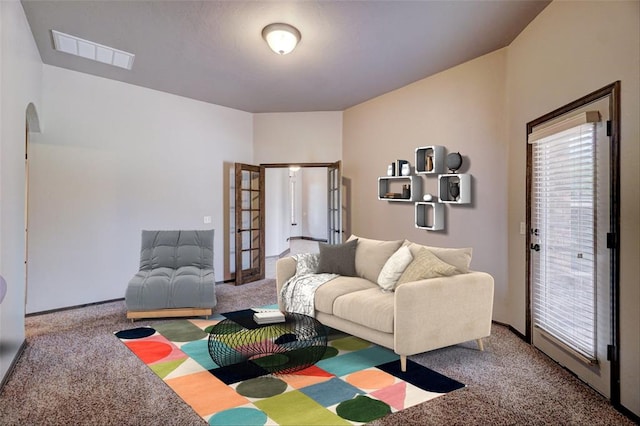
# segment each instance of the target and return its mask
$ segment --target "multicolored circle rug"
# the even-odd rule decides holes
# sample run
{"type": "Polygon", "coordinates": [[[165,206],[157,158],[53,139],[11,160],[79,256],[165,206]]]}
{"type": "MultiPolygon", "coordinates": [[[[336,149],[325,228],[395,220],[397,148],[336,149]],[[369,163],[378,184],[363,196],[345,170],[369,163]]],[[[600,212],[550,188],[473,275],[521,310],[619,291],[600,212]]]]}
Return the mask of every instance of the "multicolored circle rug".
{"type": "Polygon", "coordinates": [[[399,358],[394,352],[358,338],[330,330],[327,350],[323,359],[313,366],[293,374],[281,375],[269,375],[256,364],[248,363],[234,366],[220,367],[213,362],[208,351],[208,330],[223,317],[217,317],[210,320],[182,320],[160,323],[151,327],[141,327],[114,333],[120,340],[206,421],[211,425],[358,425],[429,400],[465,386],[461,383],[408,360],[406,372],[401,372],[399,358]]]}

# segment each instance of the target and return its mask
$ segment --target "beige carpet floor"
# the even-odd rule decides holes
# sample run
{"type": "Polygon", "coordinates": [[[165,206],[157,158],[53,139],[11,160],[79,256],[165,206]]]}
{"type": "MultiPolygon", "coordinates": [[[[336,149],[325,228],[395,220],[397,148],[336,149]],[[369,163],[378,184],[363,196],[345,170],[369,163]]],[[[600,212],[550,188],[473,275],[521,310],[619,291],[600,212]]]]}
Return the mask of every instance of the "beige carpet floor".
{"type": "MultiPolygon", "coordinates": [[[[126,320],[124,301],[118,301],[51,313],[26,317],[27,346],[14,371],[0,392],[0,425],[204,425],[204,421],[123,345],[118,344],[113,332],[159,321],[138,321],[134,324],[126,320]]],[[[375,421],[374,425],[630,425],[632,421],[618,412],[601,396],[502,326],[494,324],[491,337],[485,340],[485,352],[477,351],[473,342],[410,357],[414,361],[467,384],[465,388],[375,421]]],[[[276,299],[274,280],[266,280],[237,287],[227,284],[217,285],[218,304],[216,313],[275,303],[276,299]]]]}

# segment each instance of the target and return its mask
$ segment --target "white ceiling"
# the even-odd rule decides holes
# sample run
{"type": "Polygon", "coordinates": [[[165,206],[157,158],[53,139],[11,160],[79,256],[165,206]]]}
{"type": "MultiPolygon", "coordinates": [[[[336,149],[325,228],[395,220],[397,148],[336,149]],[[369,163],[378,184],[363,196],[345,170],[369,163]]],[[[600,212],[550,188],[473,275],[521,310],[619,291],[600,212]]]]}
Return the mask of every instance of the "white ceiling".
{"type": "Polygon", "coordinates": [[[339,111],[508,45],[549,2],[519,0],[431,1],[98,1],[21,1],[44,63],[250,112],[339,111]],[[133,69],[128,71],[53,50],[51,29],[136,54],[133,69]],[[279,56],[272,52],[261,37],[262,27],[274,22],[284,22],[296,26],[303,36],[300,44],[290,55],[279,56]]]}

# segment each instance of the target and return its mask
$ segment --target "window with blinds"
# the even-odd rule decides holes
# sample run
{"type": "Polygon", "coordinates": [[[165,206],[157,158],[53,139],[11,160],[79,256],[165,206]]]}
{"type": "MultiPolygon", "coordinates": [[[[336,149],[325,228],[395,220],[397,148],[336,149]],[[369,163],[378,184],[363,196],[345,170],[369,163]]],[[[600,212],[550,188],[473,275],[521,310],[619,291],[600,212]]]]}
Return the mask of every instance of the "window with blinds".
{"type": "Polygon", "coordinates": [[[531,275],[534,325],[590,361],[596,361],[596,212],[597,193],[596,176],[595,124],[597,111],[596,115],[584,113],[532,133],[529,138],[532,148],[532,213],[531,221],[537,252],[532,259],[535,264],[531,275]]]}

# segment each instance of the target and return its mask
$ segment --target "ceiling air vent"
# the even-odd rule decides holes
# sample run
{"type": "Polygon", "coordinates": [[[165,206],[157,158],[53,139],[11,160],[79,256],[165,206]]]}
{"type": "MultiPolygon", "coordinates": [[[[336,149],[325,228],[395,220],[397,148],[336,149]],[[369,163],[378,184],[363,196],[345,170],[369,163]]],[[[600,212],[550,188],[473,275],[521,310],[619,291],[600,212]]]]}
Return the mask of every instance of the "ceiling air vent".
{"type": "Polygon", "coordinates": [[[99,44],[57,31],[51,30],[52,32],[55,50],[67,53],[103,63],[131,70],[135,56],[136,55],[123,51],[99,44]]]}

